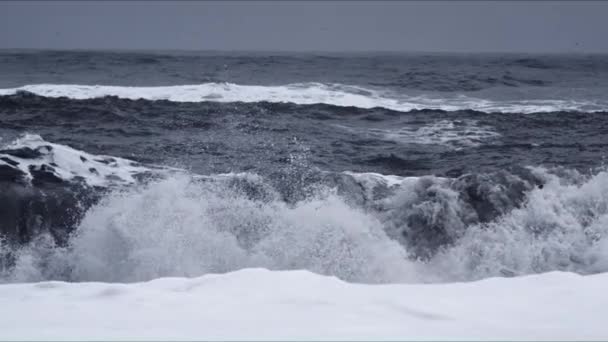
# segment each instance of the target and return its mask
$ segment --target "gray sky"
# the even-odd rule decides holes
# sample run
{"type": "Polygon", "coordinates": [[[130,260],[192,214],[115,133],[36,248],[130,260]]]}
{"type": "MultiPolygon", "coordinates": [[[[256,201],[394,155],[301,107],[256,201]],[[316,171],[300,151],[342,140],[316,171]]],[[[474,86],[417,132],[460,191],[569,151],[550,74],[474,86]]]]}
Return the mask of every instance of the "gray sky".
{"type": "Polygon", "coordinates": [[[250,1],[208,2],[73,2],[27,1],[23,2],[0,2],[0,48],[105,49],[261,50],[314,51],[380,51],[531,52],[608,52],[608,2],[588,2],[578,1],[558,2],[456,1],[410,2],[330,2],[312,1],[302,2],[286,1],[254,2],[250,1]]]}

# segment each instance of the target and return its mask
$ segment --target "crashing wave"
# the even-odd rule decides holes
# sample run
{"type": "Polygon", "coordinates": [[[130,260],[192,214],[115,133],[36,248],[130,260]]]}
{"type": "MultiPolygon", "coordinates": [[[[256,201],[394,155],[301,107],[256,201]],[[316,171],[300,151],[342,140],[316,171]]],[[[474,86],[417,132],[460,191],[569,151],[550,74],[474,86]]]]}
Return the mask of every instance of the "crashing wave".
{"type": "Polygon", "coordinates": [[[135,184],[145,179],[149,179],[173,172],[175,169],[163,168],[149,165],[145,166],[130,160],[116,157],[89,154],[64,145],[47,142],[38,135],[26,134],[11,142],[0,147],[0,237],[8,244],[24,244],[43,233],[50,233],[56,243],[65,244],[72,230],[77,226],[80,219],[87,209],[101,198],[106,191],[135,184]]]}
{"type": "Polygon", "coordinates": [[[380,107],[392,110],[405,112],[424,109],[435,109],[447,111],[468,110],[487,112],[524,113],[566,111],[579,111],[592,112],[608,110],[608,102],[567,99],[547,99],[508,101],[498,101],[461,95],[428,96],[424,95],[410,96],[384,90],[366,88],[352,85],[313,83],[297,83],[285,85],[266,86],[256,85],[241,85],[230,83],[203,83],[205,84],[147,87],[91,85],[53,84],[42,84],[26,85],[18,88],[0,89],[0,95],[11,95],[21,91],[29,92],[46,97],[66,97],[76,99],[86,99],[113,96],[127,99],[166,100],[176,102],[286,102],[305,105],[316,104],[324,104],[347,107],[370,108],[380,107]]]}
{"type": "Polygon", "coordinates": [[[264,267],[270,269],[305,269],[358,282],[432,282],[472,280],[493,276],[509,276],[559,270],[585,274],[608,271],[608,230],[608,171],[585,175],[572,171],[537,168],[519,169],[482,174],[468,174],[457,178],[388,176],[374,173],[335,172],[316,172],[308,183],[294,180],[244,173],[202,176],[179,172],[163,172],[157,177],[141,183],[136,175],[144,166],[115,158],[116,165],[101,162],[102,175],[112,171],[124,180],[114,185],[73,187],[78,183],[78,172],[90,173],[88,169],[73,164],[103,160],[95,156],[61,145],[48,143],[38,137],[27,136],[2,153],[16,160],[36,160],[55,163],[53,176],[70,175],[61,182],[22,182],[4,178],[0,183],[3,189],[13,189],[1,196],[4,240],[0,248],[2,281],[24,281],[58,279],[76,281],[141,281],[167,276],[197,276],[208,273],[226,272],[248,267],[264,267]],[[49,156],[50,150],[56,154],[53,162],[49,156]],[[117,164],[126,168],[116,171],[117,164]],[[27,153],[38,154],[28,159],[27,153]]]}

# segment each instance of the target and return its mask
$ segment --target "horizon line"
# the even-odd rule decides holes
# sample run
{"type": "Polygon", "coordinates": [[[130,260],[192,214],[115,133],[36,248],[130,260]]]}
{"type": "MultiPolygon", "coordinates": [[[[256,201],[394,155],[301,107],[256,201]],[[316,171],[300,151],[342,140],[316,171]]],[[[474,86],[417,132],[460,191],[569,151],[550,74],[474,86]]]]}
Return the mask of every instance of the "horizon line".
{"type": "Polygon", "coordinates": [[[459,54],[463,55],[470,54],[522,54],[539,55],[543,54],[548,55],[608,55],[608,51],[525,51],[521,50],[513,51],[488,50],[470,51],[430,50],[391,50],[385,49],[371,50],[320,50],[299,50],[263,49],[186,49],[148,48],[28,48],[19,47],[17,48],[7,48],[1,47],[0,51],[13,51],[36,52],[44,51],[53,52],[110,52],[131,53],[144,52],[151,53],[174,52],[197,53],[265,53],[288,54],[459,54]]]}

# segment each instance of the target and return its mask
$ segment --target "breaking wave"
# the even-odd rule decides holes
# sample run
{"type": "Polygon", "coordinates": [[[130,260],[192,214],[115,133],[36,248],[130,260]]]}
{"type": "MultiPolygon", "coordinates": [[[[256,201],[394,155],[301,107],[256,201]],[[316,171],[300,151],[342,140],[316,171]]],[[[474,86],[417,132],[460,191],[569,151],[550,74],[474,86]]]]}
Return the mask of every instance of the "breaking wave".
{"type": "MultiPolygon", "coordinates": [[[[125,172],[111,171],[129,178],[117,188],[110,183],[84,184],[81,190],[99,193],[83,210],[64,240],[58,239],[54,233],[61,221],[44,225],[44,213],[23,212],[34,228],[26,243],[15,245],[6,237],[0,249],[2,281],[26,281],[49,280],[133,282],[168,276],[197,276],[207,273],[226,272],[248,267],[263,267],[275,270],[305,269],[355,282],[431,282],[466,281],[495,276],[511,276],[559,270],[588,274],[608,271],[608,172],[604,170],[583,174],[570,170],[535,168],[486,174],[468,174],[457,178],[384,176],[379,174],[346,172],[341,173],[315,172],[315,181],[301,182],[281,176],[279,180],[249,173],[202,176],[181,172],[167,172],[159,177],[141,178],[133,175],[132,162],[115,158],[125,163],[125,172]]],[[[84,164],[80,156],[99,161],[98,157],[53,143],[55,169],[46,171],[60,176],[64,171],[91,173],[85,168],[79,171],[72,165],[84,164]]],[[[36,186],[42,201],[73,182],[75,177],[65,177],[50,188],[46,177],[37,183],[22,183],[14,178],[2,178],[1,186],[18,186],[21,192],[36,186]]],[[[23,146],[38,151],[30,136],[21,147],[18,142],[3,151],[5,157],[34,165],[50,163],[49,154],[14,155],[23,146]]],[[[19,166],[5,162],[3,170],[19,166]]],[[[8,235],[11,231],[5,226],[2,233],[8,235]]],[[[49,144],[39,139],[39,146],[49,144]]]]}
{"type": "Polygon", "coordinates": [[[370,108],[380,107],[401,112],[425,109],[435,109],[447,111],[470,110],[489,112],[522,113],[568,111],[600,112],[608,110],[608,102],[599,100],[553,99],[508,100],[500,101],[473,97],[460,94],[452,95],[420,95],[412,96],[388,90],[366,88],[358,86],[338,84],[310,83],[299,83],[272,86],[250,85],[241,85],[230,83],[205,83],[196,85],[188,85],[145,87],[57,84],[42,84],[26,85],[18,88],[0,89],[0,95],[11,95],[21,91],[29,92],[46,97],[66,97],[74,99],[87,99],[114,96],[127,99],[166,100],[176,102],[286,102],[305,105],[316,104],[324,104],[347,107],[370,108]]]}

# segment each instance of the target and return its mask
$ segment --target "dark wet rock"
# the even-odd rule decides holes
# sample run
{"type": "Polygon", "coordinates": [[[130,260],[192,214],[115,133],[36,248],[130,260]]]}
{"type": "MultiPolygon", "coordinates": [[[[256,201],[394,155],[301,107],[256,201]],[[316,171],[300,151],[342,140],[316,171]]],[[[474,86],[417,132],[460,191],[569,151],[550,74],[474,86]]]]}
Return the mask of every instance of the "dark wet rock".
{"type": "Polygon", "coordinates": [[[0,182],[16,182],[20,180],[23,180],[26,175],[25,173],[17,168],[12,167],[8,165],[0,165],[0,182]]]}
{"type": "Polygon", "coordinates": [[[21,147],[23,148],[13,149],[0,150],[0,154],[5,154],[24,159],[33,159],[38,158],[42,156],[42,153],[36,149],[32,149],[28,147],[21,147]]]}
{"type": "MultiPolygon", "coordinates": [[[[57,176],[55,167],[45,164],[28,166],[29,175],[14,165],[10,164],[0,165],[0,235],[6,243],[16,245],[26,244],[43,233],[48,233],[58,245],[65,245],[69,235],[76,227],[84,212],[94,203],[98,200],[103,192],[87,186],[83,179],[66,181],[57,176]]],[[[17,153],[22,157],[35,155],[38,149],[19,149],[17,153]]],[[[8,163],[7,158],[3,157],[4,161],[8,163]]]]}
{"type": "Polygon", "coordinates": [[[97,162],[99,162],[108,165],[114,163],[116,163],[116,160],[113,158],[110,157],[106,158],[99,158],[94,160],[97,162]]]}
{"type": "Polygon", "coordinates": [[[32,176],[32,184],[39,186],[44,185],[48,183],[63,183],[64,181],[54,173],[55,169],[51,166],[43,164],[39,166],[31,165],[29,167],[29,171],[32,176]]]}
{"type": "Polygon", "coordinates": [[[49,233],[58,245],[65,245],[71,232],[75,229],[83,214],[99,197],[99,193],[90,191],[86,188],[76,185],[54,182],[39,184],[34,182],[21,184],[0,178],[0,234],[10,244],[25,244],[43,233],[49,233]]]}
{"type": "Polygon", "coordinates": [[[12,149],[6,149],[0,150],[0,154],[3,154],[12,156],[23,159],[35,159],[47,154],[52,151],[53,147],[49,145],[44,145],[33,149],[29,147],[23,147],[12,149]]]}
{"type": "Polygon", "coordinates": [[[0,161],[1,160],[7,163],[12,166],[16,166],[20,164],[20,163],[11,159],[7,157],[0,157],[0,161]]]}

